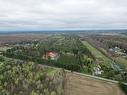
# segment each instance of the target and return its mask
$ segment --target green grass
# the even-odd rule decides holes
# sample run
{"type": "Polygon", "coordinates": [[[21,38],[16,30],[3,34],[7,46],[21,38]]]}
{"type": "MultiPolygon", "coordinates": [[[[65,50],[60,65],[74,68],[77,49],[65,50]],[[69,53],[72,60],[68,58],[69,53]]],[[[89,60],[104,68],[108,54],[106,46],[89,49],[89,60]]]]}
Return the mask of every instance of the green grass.
{"type": "Polygon", "coordinates": [[[96,59],[101,61],[105,63],[111,63],[113,61],[111,60],[107,57],[94,47],[92,45],[85,41],[83,41],[83,44],[90,50],[92,54],[96,59]]]}
{"type": "Polygon", "coordinates": [[[59,59],[58,58],[58,62],[68,64],[77,64],[78,62],[78,61],[75,56],[71,55],[61,55],[59,59]]]}
{"type": "Polygon", "coordinates": [[[119,57],[117,57],[115,58],[116,62],[117,62],[124,65],[126,68],[127,70],[127,60],[125,58],[119,57]]]}

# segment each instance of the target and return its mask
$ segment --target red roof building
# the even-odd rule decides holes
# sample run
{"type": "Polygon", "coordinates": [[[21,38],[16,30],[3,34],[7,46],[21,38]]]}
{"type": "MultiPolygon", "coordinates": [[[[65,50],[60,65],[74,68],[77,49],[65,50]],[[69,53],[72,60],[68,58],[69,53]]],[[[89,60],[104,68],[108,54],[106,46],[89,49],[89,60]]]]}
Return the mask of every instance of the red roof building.
{"type": "Polygon", "coordinates": [[[58,58],[58,53],[54,52],[48,52],[46,56],[52,60],[57,60],[58,58]]]}

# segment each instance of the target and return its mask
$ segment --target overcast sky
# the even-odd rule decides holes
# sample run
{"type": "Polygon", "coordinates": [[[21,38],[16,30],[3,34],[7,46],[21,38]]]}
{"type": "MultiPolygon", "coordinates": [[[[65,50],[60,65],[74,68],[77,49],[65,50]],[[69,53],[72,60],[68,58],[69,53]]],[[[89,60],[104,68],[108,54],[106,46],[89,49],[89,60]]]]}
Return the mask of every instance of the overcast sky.
{"type": "Polygon", "coordinates": [[[127,0],[0,0],[0,30],[25,30],[34,29],[32,30],[41,29],[89,29],[101,29],[120,28],[127,28],[127,0]]]}

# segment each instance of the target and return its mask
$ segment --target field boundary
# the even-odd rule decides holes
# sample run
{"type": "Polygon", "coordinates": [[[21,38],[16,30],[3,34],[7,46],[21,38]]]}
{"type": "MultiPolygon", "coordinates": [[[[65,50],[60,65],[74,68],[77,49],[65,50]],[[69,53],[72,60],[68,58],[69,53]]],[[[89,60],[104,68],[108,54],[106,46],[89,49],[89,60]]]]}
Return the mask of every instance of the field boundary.
{"type": "MultiPolygon", "coordinates": [[[[66,72],[71,73],[82,76],[84,76],[96,79],[104,81],[110,82],[118,84],[120,82],[118,81],[112,80],[104,78],[99,77],[86,74],[76,72],[72,72],[68,70],[65,70],[66,72]]],[[[122,83],[127,86],[127,83],[123,82],[122,83]]]]}
{"type": "MultiPolygon", "coordinates": [[[[120,82],[118,81],[113,80],[100,77],[86,74],[81,73],[68,70],[63,69],[65,70],[64,71],[68,73],[72,73],[77,75],[84,76],[96,79],[104,81],[118,84],[120,82]]],[[[44,65],[42,66],[44,66],[52,68],[57,68],[59,67],[55,67],[44,65]]],[[[127,83],[123,82],[122,83],[127,86],[127,83]]],[[[64,68],[59,68],[62,69],[64,68]]]]}

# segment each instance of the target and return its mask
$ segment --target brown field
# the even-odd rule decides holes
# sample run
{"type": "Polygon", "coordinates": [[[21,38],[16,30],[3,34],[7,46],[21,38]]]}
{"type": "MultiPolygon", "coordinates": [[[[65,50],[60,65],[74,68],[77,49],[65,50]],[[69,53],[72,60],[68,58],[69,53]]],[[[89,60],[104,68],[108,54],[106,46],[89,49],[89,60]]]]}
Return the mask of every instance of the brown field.
{"type": "Polygon", "coordinates": [[[108,82],[101,80],[89,77],[79,75],[72,73],[68,73],[66,74],[65,89],[65,95],[125,95],[117,85],[117,84],[110,82],[108,82]]]}
{"type": "Polygon", "coordinates": [[[0,35],[0,44],[6,43],[10,43],[13,42],[11,43],[15,42],[28,41],[38,40],[42,40],[48,37],[48,35],[41,35],[43,34],[38,35],[40,34],[36,35],[29,34],[23,35],[24,34],[20,34],[18,35],[0,35]]]}

